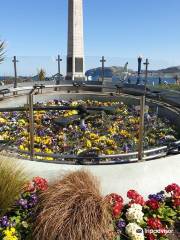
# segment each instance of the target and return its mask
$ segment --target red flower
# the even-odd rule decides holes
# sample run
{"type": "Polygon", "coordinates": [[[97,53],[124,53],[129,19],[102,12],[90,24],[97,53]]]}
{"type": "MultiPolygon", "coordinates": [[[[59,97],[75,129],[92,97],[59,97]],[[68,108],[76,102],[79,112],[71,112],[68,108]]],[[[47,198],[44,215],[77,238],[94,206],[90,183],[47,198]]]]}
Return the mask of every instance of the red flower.
{"type": "Polygon", "coordinates": [[[154,199],[150,199],[152,200],[148,200],[146,203],[146,205],[150,207],[151,209],[156,210],[160,207],[160,205],[158,201],[154,199]]]}
{"type": "Polygon", "coordinates": [[[127,193],[127,197],[131,199],[132,199],[136,198],[139,194],[134,190],[129,190],[127,193]]]}
{"type": "Polygon", "coordinates": [[[180,196],[177,198],[173,198],[173,203],[174,207],[179,207],[180,205],[180,196]]]}
{"type": "Polygon", "coordinates": [[[174,183],[172,184],[167,186],[165,189],[167,193],[174,192],[179,192],[180,190],[180,186],[178,184],[174,183]]]}
{"type": "Polygon", "coordinates": [[[144,204],[145,206],[145,202],[143,198],[139,193],[134,190],[129,190],[127,193],[127,197],[133,200],[130,201],[130,205],[133,204],[139,204],[143,206],[144,204]]]}
{"type": "Polygon", "coordinates": [[[163,226],[159,218],[149,218],[147,221],[147,225],[152,229],[158,230],[156,229],[162,229],[163,227],[163,226]]]}
{"type": "Polygon", "coordinates": [[[116,204],[113,208],[113,213],[114,217],[118,217],[121,213],[123,206],[118,203],[119,204],[116,204]]]}
{"type": "Polygon", "coordinates": [[[112,207],[112,213],[114,217],[118,217],[120,215],[123,208],[123,198],[120,196],[114,193],[113,193],[109,195],[108,194],[107,198],[110,203],[112,207]]]}
{"type": "Polygon", "coordinates": [[[153,235],[155,234],[149,233],[146,234],[147,240],[156,240],[156,237],[153,235]]]}
{"type": "Polygon", "coordinates": [[[110,201],[123,203],[123,199],[120,195],[113,193],[107,196],[107,197],[109,200],[110,201]]]}
{"type": "Polygon", "coordinates": [[[48,187],[47,180],[43,178],[39,177],[35,177],[34,179],[33,177],[33,182],[36,189],[36,190],[40,190],[43,191],[47,190],[48,187]]]}
{"type": "Polygon", "coordinates": [[[160,231],[160,235],[163,236],[167,234],[167,232],[166,228],[163,228],[163,227],[159,229],[160,231]]]}
{"type": "Polygon", "coordinates": [[[123,205],[123,198],[117,194],[113,193],[111,194],[106,197],[111,205],[111,206],[115,206],[118,202],[120,205],[123,205]]]}

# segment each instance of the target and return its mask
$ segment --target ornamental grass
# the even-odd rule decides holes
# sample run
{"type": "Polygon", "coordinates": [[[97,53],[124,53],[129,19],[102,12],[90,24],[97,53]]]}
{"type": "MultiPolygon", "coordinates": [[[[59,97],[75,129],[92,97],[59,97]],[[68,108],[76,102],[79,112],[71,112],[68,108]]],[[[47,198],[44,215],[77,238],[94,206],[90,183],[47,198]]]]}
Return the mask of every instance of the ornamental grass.
{"type": "Polygon", "coordinates": [[[107,203],[103,198],[100,193],[99,183],[96,178],[86,171],[78,171],[65,175],[63,179],[51,185],[48,190],[41,194],[37,217],[34,226],[33,240],[97,240],[108,239],[106,235],[109,229],[111,218],[108,212],[108,207],[107,203]]]}
{"type": "Polygon", "coordinates": [[[23,189],[24,185],[27,181],[27,177],[25,172],[22,166],[19,161],[10,157],[2,156],[0,156],[0,217],[11,208],[19,196],[20,193],[23,189]]]}

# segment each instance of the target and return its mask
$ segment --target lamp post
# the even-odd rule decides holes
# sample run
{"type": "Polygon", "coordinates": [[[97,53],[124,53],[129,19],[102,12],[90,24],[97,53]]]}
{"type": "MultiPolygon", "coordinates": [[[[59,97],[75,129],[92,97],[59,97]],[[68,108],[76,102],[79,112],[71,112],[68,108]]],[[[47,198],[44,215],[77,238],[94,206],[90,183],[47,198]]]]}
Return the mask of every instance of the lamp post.
{"type": "Polygon", "coordinates": [[[145,68],[145,87],[143,95],[141,96],[140,103],[140,121],[139,134],[139,138],[138,155],[138,160],[141,161],[143,160],[143,150],[144,134],[144,130],[145,114],[146,100],[147,84],[148,72],[148,68],[149,62],[147,58],[145,64],[144,62],[145,68]]]}
{"type": "Polygon", "coordinates": [[[137,86],[140,82],[141,69],[142,65],[142,58],[140,55],[138,58],[138,73],[137,84],[136,82],[137,86]]]}
{"type": "Polygon", "coordinates": [[[99,61],[102,63],[102,84],[104,82],[105,70],[105,69],[104,65],[106,61],[104,56],[101,57],[103,58],[99,61]]]}
{"type": "Polygon", "coordinates": [[[148,69],[149,61],[147,58],[144,64],[145,66],[145,91],[144,95],[146,95],[147,90],[147,86],[148,74],[148,69]]]}
{"type": "Polygon", "coordinates": [[[17,88],[17,62],[19,62],[16,58],[16,56],[14,56],[12,61],[14,64],[14,88],[17,88]]]}

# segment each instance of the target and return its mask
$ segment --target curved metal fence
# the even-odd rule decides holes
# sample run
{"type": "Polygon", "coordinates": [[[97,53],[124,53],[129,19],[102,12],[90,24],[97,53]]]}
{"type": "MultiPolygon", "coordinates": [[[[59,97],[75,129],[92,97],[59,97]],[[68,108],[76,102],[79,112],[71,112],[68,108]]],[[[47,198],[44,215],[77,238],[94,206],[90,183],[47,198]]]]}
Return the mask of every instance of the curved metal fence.
{"type": "MultiPolygon", "coordinates": [[[[8,92],[4,92],[2,99],[7,99],[10,97],[14,96],[14,92],[18,97],[20,93],[29,96],[30,96],[29,101],[31,101],[31,108],[29,104],[25,107],[20,107],[0,108],[0,112],[17,111],[29,111],[31,116],[30,124],[31,132],[31,136],[30,151],[18,151],[19,155],[27,156],[27,160],[29,155],[32,160],[40,161],[40,157],[43,161],[48,161],[43,159],[49,157],[53,159],[53,163],[79,164],[108,164],[125,163],[129,163],[138,162],[139,158],[139,153],[137,152],[129,153],[125,154],[109,155],[97,155],[85,156],[71,155],[53,154],[37,153],[33,151],[34,146],[33,145],[33,131],[34,133],[33,124],[33,110],[39,110],[40,108],[33,106],[32,94],[34,90],[37,94],[41,94],[45,91],[54,89],[58,87],[58,92],[64,89],[68,92],[73,91],[77,92],[81,91],[83,92],[88,91],[92,91],[96,90],[99,94],[100,92],[105,96],[111,96],[117,92],[118,88],[114,85],[112,89],[107,88],[109,91],[109,93],[103,93],[103,86],[93,85],[77,85],[73,84],[59,85],[45,85],[41,84],[41,85],[30,86],[26,87],[20,87],[15,89],[13,88],[7,88],[8,92]]],[[[146,161],[158,158],[165,156],[169,154],[173,154],[179,152],[180,148],[180,140],[168,146],[159,147],[149,150],[145,150],[142,154],[143,156],[142,161],[146,161]]],[[[1,142],[1,148],[8,148],[9,143],[5,143],[1,142]]],[[[54,107],[40,107],[44,110],[55,109],[54,107]]],[[[60,107],[57,109],[61,110],[68,109],[73,109],[69,107],[60,107]]],[[[120,92],[118,92],[117,95],[124,95],[120,92]]],[[[162,103],[156,100],[156,104],[162,103]]],[[[12,150],[12,147],[9,147],[9,150],[12,150]]],[[[13,151],[17,151],[13,147],[13,151]]],[[[148,99],[147,99],[147,101],[153,101],[148,99]]],[[[140,99],[137,96],[136,99],[140,99]]]]}

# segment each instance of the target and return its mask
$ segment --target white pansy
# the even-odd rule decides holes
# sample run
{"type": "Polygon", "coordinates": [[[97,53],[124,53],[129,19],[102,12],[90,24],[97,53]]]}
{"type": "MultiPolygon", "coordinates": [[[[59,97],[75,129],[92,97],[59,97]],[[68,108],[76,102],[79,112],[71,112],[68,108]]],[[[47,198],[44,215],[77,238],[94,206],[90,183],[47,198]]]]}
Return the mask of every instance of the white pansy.
{"type": "Polygon", "coordinates": [[[136,209],[142,211],[142,206],[139,204],[133,204],[132,203],[131,208],[136,209]]]}
{"type": "Polygon", "coordinates": [[[127,211],[126,213],[126,217],[128,221],[137,221],[135,222],[140,223],[143,219],[144,213],[142,211],[142,206],[138,204],[133,204],[127,211]]]}
{"type": "Polygon", "coordinates": [[[129,223],[126,227],[126,232],[131,239],[134,240],[144,240],[144,233],[142,228],[135,223],[129,223]]]}

